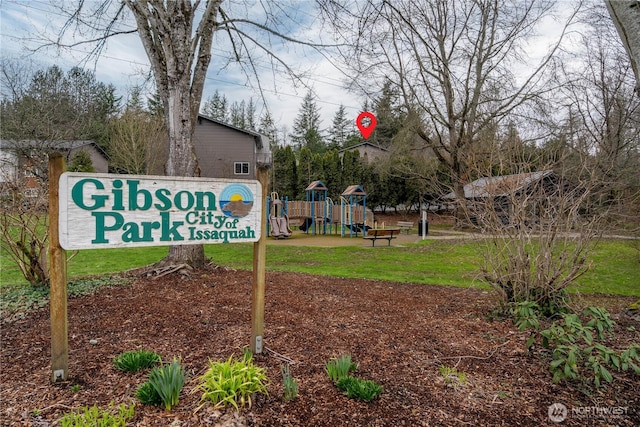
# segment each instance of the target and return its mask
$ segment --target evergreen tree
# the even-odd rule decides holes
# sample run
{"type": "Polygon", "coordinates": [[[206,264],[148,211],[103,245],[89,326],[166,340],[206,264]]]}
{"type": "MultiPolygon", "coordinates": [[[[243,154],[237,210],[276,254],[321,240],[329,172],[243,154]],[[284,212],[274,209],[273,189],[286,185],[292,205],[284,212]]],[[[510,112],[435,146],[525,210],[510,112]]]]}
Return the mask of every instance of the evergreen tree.
{"type": "Polygon", "coordinates": [[[278,144],[278,133],[275,124],[271,115],[267,110],[263,115],[260,120],[260,125],[258,131],[263,135],[268,136],[270,146],[273,151],[275,148],[278,144]]]}
{"type": "Polygon", "coordinates": [[[2,117],[0,129],[3,139],[23,140],[28,139],[42,142],[43,148],[51,149],[57,141],[82,139],[96,141],[103,149],[108,139],[107,122],[118,112],[120,99],[116,96],[114,87],[97,81],[93,73],[77,67],[71,69],[65,74],[57,65],[47,69],[36,72],[24,91],[12,99],[3,101],[2,117]]]}
{"type": "Polygon", "coordinates": [[[203,114],[213,119],[226,123],[229,121],[228,101],[225,95],[222,95],[216,90],[213,95],[208,98],[203,104],[202,111],[203,114]]]}
{"type": "Polygon", "coordinates": [[[345,147],[348,137],[353,134],[353,121],[348,118],[344,105],[341,104],[335,114],[329,134],[329,149],[340,149],[345,147]]]}
{"type": "Polygon", "coordinates": [[[358,151],[350,151],[348,150],[344,152],[342,160],[342,183],[345,188],[350,185],[360,185],[363,181],[363,163],[358,151]]]}
{"type": "Polygon", "coordinates": [[[246,129],[250,130],[255,131],[257,130],[256,121],[256,106],[251,96],[246,106],[245,113],[245,121],[246,129]]]}
{"type": "Polygon", "coordinates": [[[142,100],[142,94],[140,86],[136,86],[131,89],[128,97],[127,102],[125,106],[125,112],[133,113],[135,114],[144,111],[144,106],[142,100]]]}
{"type": "Polygon", "coordinates": [[[320,154],[314,153],[307,147],[303,147],[299,152],[298,163],[298,198],[303,199],[305,198],[305,189],[311,182],[323,179],[322,158],[320,154]]]}
{"type": "Polygon", "coordinates": [[[229,115],[229,123],[234,126],[241,129],[246,129],[245,108],[245,104],[244,99],[239,103],[235,100],[231,105],[229,115]]]}
{"type": "Polygon", "coordinates": [[[292,141],[299,149],[305,147],[315,153],[323,152],[326,148],[320,132],[320,113],[311,90],[309,90],[304,98],[298,114],[294,122],[294,129],[291,135],[292,141]]]}
{"type": "Polygon", "coordinates": [[[344,189],[342,182],[342,168],[340,156],[337,150],[326,151],[323,157],[323,171],[324,181],[323,181],[329,190],[329,195],[335,201],[339,200],[339,197],[344,189]]]}
{"type": "Polygon", "coordinates": [[[403,126],[404,117],[398,105],[398,93],[393,89],[390,81],[386,81],[383,86],[381,96],[374,101],[377,124],[371,139],[373,143],[386,148],[390,147],[395,136],[403,126]]]}
{"type": "Polygon", "coordinates": [[[95,172],[91,159],[88,153],[83,150],[79,150],[72,158],[67,170],[71,172],[87,172],[91,173],[95,172]]]}
{"type": "Polygon", "coordinates": [[[287,198],[294,199],[298,196],[297,186],[298,188],[297,168],[295,154],[289,145],[285,147],[275,147],[273,153],[273,157],[272,186],[272,190],[278,193],[281,199],[287,198]]]}
{"type": "Polygon", "coordinates": [[[150,114],[154,117],[159,118],[164,120],[164,107],[161,99],[157,92],[147,99],[147,109],[150,114]]]}

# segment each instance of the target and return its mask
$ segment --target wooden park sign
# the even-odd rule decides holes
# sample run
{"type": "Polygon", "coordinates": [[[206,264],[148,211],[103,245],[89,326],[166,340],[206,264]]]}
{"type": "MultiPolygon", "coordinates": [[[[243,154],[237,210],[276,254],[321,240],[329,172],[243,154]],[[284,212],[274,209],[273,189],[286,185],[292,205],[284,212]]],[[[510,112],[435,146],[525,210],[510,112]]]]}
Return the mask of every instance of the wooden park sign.
{"type": "Polygon", "coordinates": [[[51,288],[50,299],[51,321],[52,381],[66,380],[68,376],[68,347],[66,250],[125,247],[254,242],[254,271],[251,350],[261,353],[264,313],[265,259],[266,255],[265,189],[269,175],[265,168],[257,168],[257,180],[239,180],[183,177],[124,175],[64,172],[64,159],[58,155],[51,155],[49,161],[50,251],[50,274],[51,288]]]}
{"type": "Polygon", "coordinates": [[[93,249],[98,248],[242,242],[257,242],[261,234],[260,222],[262,217],[261,205],[262,189],[259,181],[175,177],[72,173],[67,172],[61,176],[59,186],[60,208],[60,243],[63,249],[93,249]]]}

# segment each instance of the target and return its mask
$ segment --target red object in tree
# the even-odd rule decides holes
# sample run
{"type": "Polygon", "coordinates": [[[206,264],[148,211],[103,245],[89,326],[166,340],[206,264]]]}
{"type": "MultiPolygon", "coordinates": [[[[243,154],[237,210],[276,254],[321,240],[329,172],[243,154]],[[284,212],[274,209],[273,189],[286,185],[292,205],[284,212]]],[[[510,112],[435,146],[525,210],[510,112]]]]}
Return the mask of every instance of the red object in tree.
{"type": "Polygon", "coordinates": [[[358,115],[356,120],[356,124],[361,134],[364,139],[368,139],[372,133],[376,126],[377,121],[375,115],[369,112],[363,112],[358,115]],[[365,126],[363,123],[363,119],[369,119],[369,124],[365,126]]]}

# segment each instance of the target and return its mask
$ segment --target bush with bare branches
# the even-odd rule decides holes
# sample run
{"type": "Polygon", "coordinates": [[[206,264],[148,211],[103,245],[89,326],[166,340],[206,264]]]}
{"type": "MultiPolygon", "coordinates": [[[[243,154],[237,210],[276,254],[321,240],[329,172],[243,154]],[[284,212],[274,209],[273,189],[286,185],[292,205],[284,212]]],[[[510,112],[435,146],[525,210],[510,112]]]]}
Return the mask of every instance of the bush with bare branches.
{"type": "Polygon", "coordinates": [[[35,187],[26,188],[25,184],[15,180],[3,183],[2,192],[2,202],[0,206],[0,244],[3,252],[7,254],[16,264],[27,281],[34,286],[48,286],[49,281],[47,263],[48,232],[47,197],[47,190],[44,184],[39,184],[35,187]]]}
{"type": "Polygon", "coordinates": [[[482,277],[497,293],[503,305],[528,301],[537,303],[548,316],[566,307],[566,288],[591,268],[588,256],[601,233],[602,212],[589,209],[593,184],[587,181],[577,180],[548,171],[517,174],[486,181],[494,184],[485,186],[489,193],[472,200],[470,211],[471,221],[478,224],[489,236],[482,243],[483,262],[481,267],[482,277]]]}

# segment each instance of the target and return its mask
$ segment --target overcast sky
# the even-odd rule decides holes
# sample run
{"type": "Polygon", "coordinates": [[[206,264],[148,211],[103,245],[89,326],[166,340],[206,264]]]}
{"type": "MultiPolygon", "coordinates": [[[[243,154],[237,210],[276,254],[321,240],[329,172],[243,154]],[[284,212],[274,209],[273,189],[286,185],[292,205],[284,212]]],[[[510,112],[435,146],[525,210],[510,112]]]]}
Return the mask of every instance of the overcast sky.
{"type": "MultiPolygon", "coordinates": [[[[274,71],[268,57],[257,54],[255,65],[267,104],[278,127],[286,126],[290,132],[308,86],[312,88],[317,96],[316,101],[320,109],[323,129],[328,129],[339,105],[343,104],[354,123],[365,100],[361,95],[351,93],[344,88],[345,76],[325,58],[310,49],[290,45],[273,45],[279,57],[299,71],[307,71],[302,83],[294,84],[290,78],[274,71]]],[[[29,59],[37,70],[56,64],[66,71],[73,66],[82,65],[89,48],[85,45],[76,47],[70,50],[42,49],[33,54],[35,48],[42,45],[42,39],[37,40],[39,34],[57,35],[67,19],[47,0],[0,0],[0,53],[3,58],[29,59]]],[[[124,96],[131,87],[141,84],[149,70],[149,63],[137,33],[110,38],[95,66],[96,77],[99,81],[116,86],[119,95],[124,96]]],[[[264,105],[256,85],[256,77],[248,78],[237,65],[228,63],[229,54],[224,49],[229,40],[219,31],[213,48],[213,56],[206,81],[203,102],[217,90],[226,96],[230,103],[253,99],[258,106],[257,112],[260,116],[264,111],[264,105]]],[[[277,8],[287,3],[291,20],[285,30],[288,36],[303,40],[324,41],[331,35],[317,18],[313,0],[279,0],[265,3],[277,8]]],[[[556,38],[562,27],[557,20],[549,18],[539,24],[539,37],[533,40],[528,49],[529,56],[535,60],[547,50],[549,43],[556,38]]],[[[246,0],[242,2],[225,2],[225,6],[243,8],[239,14],[251,17],[265,16],[258,0],[246,0]]],[[[74,36],[72,31],[68,31],[67,43],[89,36],[74,36]]],[[[133,21],[123,24],[122,29],[134,29],[133,21]]],[[[564,9],[570,10],[573,3],[569,1],[564,9]]],[[[268,40],[264,37],[261,41],[277,43],[275,39],[268,40]]],[[[93,70],[94,62],[83,66],[93,70]]],[[[75,4],[76,0],[65,3],[75,4]]],[[[97,0],[87,0],[96,4],[97,0]]],[[[114,0],[113,5],[121,3],[114,0]]]]}
{"type": "MultiPolygon", "coordinates": [[[[307,49],[289,46],[278,48],[278,54],[294,67],[307,73],[302,83],[295,83],[285,75],[276,73],[266,57],[257,57],[256,67],[268,106],[278,127],[285,126],[290,130],[308,86],[314,90],[322,119],[321,128],[329,128],[333,117],[340,104],[344,104],[354,121],[365,99],[344,90],[344,76],[322,56],[307,49]]],[[[32,49],[42,45],[42,41],[35,40],[38,34],[56,35],[66,20],[47,0],[0,0],[0,46],[2,58],[26,59],[32,61],[37,70],[56,64],[66,71],[74,66],[83,64],[88,46],[79,46],[69,50],[43,49],[33,54],[32,49]]],[[[101,82],[115,85],[119,95],[124,96],[131,87],[141,84],[150,67],[147,57],[137,34],[118,36],[110,39],[95,66],[96,79],[101,82]]],[[[228,55],[220,47],[226,40],[220,36],[214,44],[213,56],[205,84],[203,102],[217,90],[226,96],[229,102],[253,99],[258,106],[258,115],[262,114],[264,106],[255,82],[255,78],[248,79],[238,66],[227,64],[228,55]]],[[[322,31],[312,12],[308,9],[314,3],[307,1],[298,1],[294,19],[299,23],[298,28],[288,28],[290,35],[309,38],[322,31]]],[[[93,71],[94,63],[83,65],[93,71]]]]}

